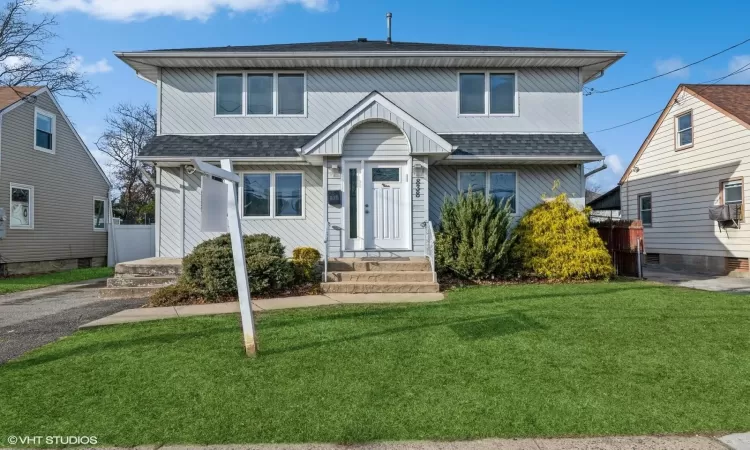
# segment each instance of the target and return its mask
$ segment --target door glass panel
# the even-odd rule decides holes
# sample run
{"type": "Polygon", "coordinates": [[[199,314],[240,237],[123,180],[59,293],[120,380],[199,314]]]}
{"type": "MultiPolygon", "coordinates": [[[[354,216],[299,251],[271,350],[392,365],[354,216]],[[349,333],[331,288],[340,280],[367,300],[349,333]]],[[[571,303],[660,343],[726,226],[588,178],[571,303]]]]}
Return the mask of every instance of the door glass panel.
{"type": "Polygon", "coordinates": [[[372,182],[400,182],[400,172],[399,168],[372,168],[372,182]]]}
{"type": "Polygon", "coordinates": [[[358,224],[357,219],[358,215],[357,208],[358,204],[357,199],[358,192],[357,191],[357,169],[349,169],[349,237],[352,239],[356,239],[358,235],[358,229],[357,231],[358,224]]]}

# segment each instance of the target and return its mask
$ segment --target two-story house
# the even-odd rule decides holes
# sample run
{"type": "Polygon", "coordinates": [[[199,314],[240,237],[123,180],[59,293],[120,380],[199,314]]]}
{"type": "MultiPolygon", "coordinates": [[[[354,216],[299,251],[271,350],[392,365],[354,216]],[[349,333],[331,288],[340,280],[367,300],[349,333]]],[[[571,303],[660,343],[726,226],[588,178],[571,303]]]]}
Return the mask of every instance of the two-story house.
{"type": "Polygon", "coordinates": [[[3,210],[2,235],[0,239],[0,275],[48,272],[94,266],[107,265],[108,243],[107,222],[110,186],[108,179],[78,134],[52,93],[45,87],[1,87],[0,92],[0,206],[3,210]]]}
{"type": "Polygon", "coordinates": [[[620,180],[620,190],[623,219],[642,219],[647,263],[672,269],[715,274],[734,273],[747,276],[750,253],[750,227],[745,216],[746,192],[744,177],[750,174],[750,85],[715,85],[685,84],[678,87],[620,180]],[[708,210],[724,205],[733,220],[721,221],[712,220],[708,210]]]}
{"type": "Polygon", "coordinates": [[[558,179],[561,191],[578,198],[584,197],[584,163],[604,159],[583,131],[582,88],[625,54],[621,52],[372,41],[362,38],[352,41],[145,51],[115,53],[143,78],[157,85],[158,135],[140,155],[140,160],[156,167],[158,189],[156,207],[158,256],[181,257],[213,234],[201,232],[201,177],[189,166],[193,157],[213,162],[229,157],[242,179],[240,190],[243,233],[269,233],[280,237],[288,251],[298,246],[314,246],[328,257],[424,257],[432,225],[439,223],[443,200],[471,188],[500,200],[509,199],[516,216],[536,205],[558,179]]]}

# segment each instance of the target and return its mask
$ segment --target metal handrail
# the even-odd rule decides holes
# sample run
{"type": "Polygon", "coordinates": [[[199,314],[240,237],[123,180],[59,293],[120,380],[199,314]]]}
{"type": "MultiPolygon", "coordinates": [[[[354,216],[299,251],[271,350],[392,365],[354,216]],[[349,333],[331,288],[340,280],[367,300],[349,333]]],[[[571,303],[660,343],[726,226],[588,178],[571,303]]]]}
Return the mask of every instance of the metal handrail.
{"type": "Polygon", "coordinates": [[[323,283],[327,282],[328,265],[329,247],[329,236],[330,222],[326,222],[325,232],[324,245],[324,255],[323,259],[324,263],[323,278],[323,283]]]}
{"type": "Polygon", "coordinates": [[[433,282],[437,282],[437,276],[435,268],[435,235],[433,225],[431,221],[426,221],[421,224],[426,230],[424,252],[425,257],[429,259],[433,276],[433,282]]]}

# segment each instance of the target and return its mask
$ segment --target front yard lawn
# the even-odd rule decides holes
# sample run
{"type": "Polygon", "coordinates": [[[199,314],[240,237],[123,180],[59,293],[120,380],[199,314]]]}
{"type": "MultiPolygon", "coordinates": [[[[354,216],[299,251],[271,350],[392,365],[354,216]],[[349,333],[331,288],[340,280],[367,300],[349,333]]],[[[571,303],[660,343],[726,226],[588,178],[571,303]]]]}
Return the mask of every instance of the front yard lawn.
{"type": "Polygon", "coordinates": [[[0,294],[6,294],[56,285],[92,279],[112,277],[113,269],[108,267],[98,267],[96,268],[85,268],[45,274],[22,276],[13,276],[5,278],[0,278],[0,294]]]}
{"type": "Polygon", "coordinates": [[[724,433],[750,430],[750,297],[676,288],[638,282],[616,282],[591,284],[478,287],[449,292],[446,302],[377,306],[330,307],[261,313],[258,322],[261,356],[254,360],[244,358],[238,316],[197,317],[109,327],[81,332],[0,367],[0,429],[6,435],[97,435],[99,444],[126,446],[150,443],[352,442],[392,440],[581,435],[631,435],[673,433],[724,433]]]}

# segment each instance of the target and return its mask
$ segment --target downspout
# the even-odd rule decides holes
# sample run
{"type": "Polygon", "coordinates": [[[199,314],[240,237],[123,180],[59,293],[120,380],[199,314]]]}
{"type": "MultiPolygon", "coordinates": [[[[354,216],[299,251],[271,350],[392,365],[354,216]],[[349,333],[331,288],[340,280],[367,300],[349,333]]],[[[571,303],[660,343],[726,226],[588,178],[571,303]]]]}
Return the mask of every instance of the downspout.
{"type": "Polygon", "coordinates": [[[109,225],[108,234],[108,244],[107,263],[108,267],[113,267],[117,264],[118,258],[115,237],[115,230],[112,209],[112,189],[109,187],[107,194],[107,224],[109,225]]]}

